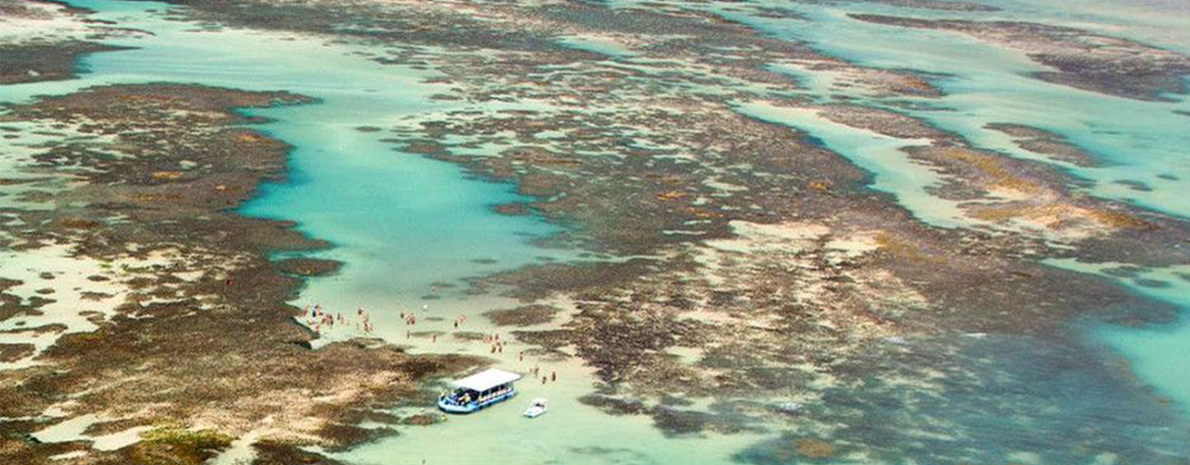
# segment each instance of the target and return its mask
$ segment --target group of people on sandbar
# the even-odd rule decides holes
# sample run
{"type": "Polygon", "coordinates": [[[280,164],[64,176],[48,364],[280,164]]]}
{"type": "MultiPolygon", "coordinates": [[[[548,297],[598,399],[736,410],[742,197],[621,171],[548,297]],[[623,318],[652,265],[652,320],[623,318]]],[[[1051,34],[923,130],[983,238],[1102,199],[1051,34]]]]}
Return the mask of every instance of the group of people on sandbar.
{"type": "MultiPolygon", "coordinates": [[[[551,371],[549,376],[541,375],[540,367],[536,366],[530,370],[533,376],[541,376],[541,382],[543,386],[549,382],[557,382],[557,375],[556,371],[551,371]]],[[[523,360],[523,354],[522,357],[523,360]]]]}
{"type": "MultiPolygon", "coordinates": [[[[306,325],[311,328],[317,333],[321,333],[324,327],[329,330],[334,328],[337,323],[341,327],[346,327],[351,321],[340,312],[332,313],[323,309],[319,303],[313,306],[307,305],[303,308],[303,318],[306,318],[306,325]]],[[[359,318],[355,323],[355,328],[358,330],[362,329],[365,333],[370,334],[374,331],[374,327],[367,312],[362,306],[357,309],[357,317],[359,318]]]]}
{"type": "MultiPolygon", "coordinates": [[[[303,316],[307,326],[320,334],[324,329],[329,330],[337,327],[346,327],[353,321],[339,312],[334,313],[324,310],[320,304],[306,305],[303,309],[303,316]]],[[[356,313],[355,328],[370,335],[374,330],[374,326],[367,311],[363,307],[359,307],[356,313]]],[[[506,343],[498,333],[484,334],[484,342],[489,346],[491,354],[503,353],[506,343]]],[[[534,367],[531,371],[533,376],[541,376],[542,385],[557,381],[557,372],[551,372],[549,376],[541,375],[539,367],[534,367]]],[[[416,325],[418,317],[415,312],[400,311],[400,317],[409,326],[416,325]]],[[[452,326],[457,329],[467,322],[467,315],[461,315],[453,319],[452,326]]],[[[422,307],[423,317],[429,311],[429,305],[425,303],[422,307]]],[[[519,351],[518,356],[518,361],[524,361],[524,351],[519,351]]],[[[437,342],[437,333],[431,333],[431,342],[437,342]]],[[[412,331],[406,330],[407,339],[412,337],[412,331]]]]}
{"type": "Polygon", "coordinates": [[[490,345],[490,353],[503,353],[505,341],[501,341],[500,337],[498,333],[494,333],[489,335],[485,335],[484,341],[490,345]]]}

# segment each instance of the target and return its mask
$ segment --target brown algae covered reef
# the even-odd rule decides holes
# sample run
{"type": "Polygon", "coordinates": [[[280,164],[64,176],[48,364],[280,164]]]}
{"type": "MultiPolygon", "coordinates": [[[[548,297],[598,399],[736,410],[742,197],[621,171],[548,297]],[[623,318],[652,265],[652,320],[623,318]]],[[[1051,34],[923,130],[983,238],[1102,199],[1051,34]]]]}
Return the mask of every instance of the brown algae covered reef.
{"type": "MultiPolygon", "coordinates": [[[[1137,326],[1174,321],[1178,308],[1134,293],[1105,278],[1045,266],[1046,259],[1073,259],[1156,267],[1189,264],[1187,224],[1180,218],[1084,194],[1081,179],[1047,161],[1007,157],[895,108],[946,94],[927,74],[851,63],[682,2],[609,6],[582,2],[371,2],[190,1],[175,15],[209,24],[303,32],[375,46],[377,62],[433,68],[450,88],[439,100],[474,103],[465,110],[442,110],[381,129],[396,147],[463,166],[475,176],[512,183],[531,200],[495,208],[500,212],[537,215],[568,228],[545,242],[586,251],[602,260],[532,265],[475,279],[472,292],[500,292],[523,305],[486,314],[522,341],[595,368],[594,387],[582,401],[610,415],[642,415],[671,437],[757,433],[770,436],[733,457],[743,463],[839,462],[1008,463],[1190,463],[1187,420],[1110,354],[1083,341],[1076,326],[1091,319],[1137,326]],[[941,204],[951,204],[967,226],[944,228],[925,223],[890,194],[872,189],[873,176],[815,137],[816,126],[794,127],[740,110],[755,105],[907,141],[890,153],[931,169],[941,180],[928,191],[941,204]],[[887,105],[815,101],[803,82],[771,69],[775,63],[830,76],[835,85],[887,105]]],[[[306,350],[311,336],[289,319],[297,311],[283,304],[300,286],[294,277],[332,264],[269,262],[268,253],[323,246],[279,222],[245,218],[228,212],[263,179],[283,173],[284,144],[243,128],[230,108],[304,102],[301,96],[162,84],[97,88],[11,108],[4,118],[97,135],[137,129],[112,141],[60,143],[32,156],[30,168],[70,173],[83,181],[25,194],[25,200],[65,205],[48,211],[8,210],[6,248],[36,250],[37,244],[67,245],[81,258],[121,265],[95,279],[144,296],[95,319],[96,331],[65,335],[37,356],[44,364],[1,373],[0,396],[21,396],[5,419],[3,456],[34,461],[76,450],[77,443],[35,444],[22,436],[56,420],[35,417],[69,397],[68,412],[100,412],[119,424],[95,432],[141,427],[186,447],[154,449],[154,439],[98,456],[100,460],[136,460],[157,453],[204,458],[270,415],[268,434],[296,444],[349,445],[372,433],[353,427],[376,413],[360,407],[413,394],[415,379],[475,363],[446,356],[411,356],[369,340],[306,350]],[[339,395],[322,403],[300,402],[300,386],[332,386],[339,395]],[[201,438],[174,438],[169,421],[212,431],[201,438]],[[115,396],[104,384],[128,377],[135,367],[137,389],[115,396]],[[166,381],[188,389],[159,392],[151,387],[166,381]],[[232,374],[247,369],[259,375],[240,384],[232,374]],[[154,334],[185,338],[164,344],[154,334]],[[318,363],[343,357],[359,363],[318,363]]],[[[962,32],[1024,53],[1057,71],[1036,75],[1042,80],[1141,101],[1183,91],[1186,56],[1079,30],[1027,24],[921,20],[856,14],[858,21],[962,32]]],[[[1026,150],[1067,164],[1095,166],[1095,155],[1044,129],[1007,122],[992,126],[1026,150]]],[[[317,462],[321,456],[273,442],[258,444],[257,463],[317,462]]],[[[902,8],[983,13],[976,3],[878,2],[902,8]]],[[[38,311],[9,298],[0,319],[38,311]]],[[[39,347],[8,348],[14,360],[39,347]]]]}

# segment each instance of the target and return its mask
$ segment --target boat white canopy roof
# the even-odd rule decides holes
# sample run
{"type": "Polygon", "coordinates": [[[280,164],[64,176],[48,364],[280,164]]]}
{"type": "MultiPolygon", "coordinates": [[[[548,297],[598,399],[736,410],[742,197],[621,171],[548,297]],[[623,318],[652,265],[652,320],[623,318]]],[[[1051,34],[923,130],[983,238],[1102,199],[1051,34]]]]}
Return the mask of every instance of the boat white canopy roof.
{"type": "Polygon", "coordinates": [[[497,386],[513,382],[519,380],[522,376],[519,374],[499,369],[491,368],[455,381],[452,384],[456,387],[477,391],[484,391],[497,386]]]}

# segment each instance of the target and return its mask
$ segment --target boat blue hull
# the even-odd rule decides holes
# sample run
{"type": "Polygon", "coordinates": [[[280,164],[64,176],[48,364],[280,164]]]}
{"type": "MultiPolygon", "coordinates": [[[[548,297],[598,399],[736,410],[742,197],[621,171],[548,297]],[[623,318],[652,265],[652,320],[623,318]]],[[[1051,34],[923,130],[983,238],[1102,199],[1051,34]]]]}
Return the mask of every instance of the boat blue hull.
{"type": "Polygon", "coordinates": [[[515,396],[518,393],[515,390],[500,396],[492,398],[481,404],[476,402],[472,402],[465,405],[460,405],[450,402],[444,398],[438,399],[438,406],[443,412],[458,414],[469,414],[509,399],[515,396]]]}

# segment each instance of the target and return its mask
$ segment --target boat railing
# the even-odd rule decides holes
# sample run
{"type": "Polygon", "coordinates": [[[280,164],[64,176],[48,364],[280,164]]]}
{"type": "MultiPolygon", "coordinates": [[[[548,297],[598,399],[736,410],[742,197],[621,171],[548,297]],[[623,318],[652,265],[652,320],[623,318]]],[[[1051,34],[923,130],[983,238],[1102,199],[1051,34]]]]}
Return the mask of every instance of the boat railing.
{"type": "Polygon", "coordinates": [[[482,403],[492,399],[507,394],[513,390],[510,388],[505,388],[481,397],[476,402],[482,403]]]}
{"type": "Polygon", "coordinates": [[[508,394],[514,390],[511,388],[506,388],[484,395],[474,396],[469,393],[461,395],[450,393],[444,393],[440,395],[440,398],[445,400],[449,403],[456,405],[467,405],[473,403],[483,403],[493,399],[508,394]]]}

